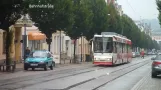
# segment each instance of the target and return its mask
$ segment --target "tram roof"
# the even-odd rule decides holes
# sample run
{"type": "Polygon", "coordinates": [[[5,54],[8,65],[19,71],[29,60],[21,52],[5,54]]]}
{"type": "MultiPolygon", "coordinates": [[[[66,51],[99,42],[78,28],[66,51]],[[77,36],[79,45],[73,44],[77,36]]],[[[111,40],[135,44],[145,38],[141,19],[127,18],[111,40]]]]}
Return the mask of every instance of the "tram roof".
{"type": "Polygon", "coordinates": [[[94,37],[116,37],[121,39],[125,39],[131,41],[131,40],[124,36],[116,35],[94,35],[94,37]]]}

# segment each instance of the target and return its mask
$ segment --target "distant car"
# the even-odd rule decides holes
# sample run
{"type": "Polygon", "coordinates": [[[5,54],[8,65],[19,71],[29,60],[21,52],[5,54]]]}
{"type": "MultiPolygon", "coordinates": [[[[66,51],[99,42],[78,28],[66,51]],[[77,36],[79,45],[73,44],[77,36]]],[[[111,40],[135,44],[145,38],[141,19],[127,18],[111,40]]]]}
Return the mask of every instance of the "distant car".
{"type": "Polygon", "coordinates": [[[132,57],[135,58],[136,57],[136,53],[134,52],[132,52],[132,57]]]}
{"type": "Polygon", "coordinates": [[[140,55],[140,53],[139,52],[135,52],[136,57],[139,57],[140,55]]]}
{"type": "Polygon", "coordinates": [[[152,64],[152,68],[151,77],[153,78],[157,77],[157,75],[161,74],[161,54],[157,54],[159,55],[155,55],[157,56],[150,59],[153,60],[152,64]]]}
{"type": "Polygon", "coordinates": [[[148,55],[152,55],[152,52],[148,52],[148,55]]]}
{"type": "Polygon", "coordinates": [[[43,50],[36,50],[38,51],[34,51],[30,53],[30,54],[26,59],[24,65],[24,70],[28,70],[28,68],[32,68],[33,71],[35,68],[44,68],[44,70],[47,70],[49,67],[52,71],[54,66],[55,66],[55,61],[54,63],[53,57],[49,51],[43,50]]]}

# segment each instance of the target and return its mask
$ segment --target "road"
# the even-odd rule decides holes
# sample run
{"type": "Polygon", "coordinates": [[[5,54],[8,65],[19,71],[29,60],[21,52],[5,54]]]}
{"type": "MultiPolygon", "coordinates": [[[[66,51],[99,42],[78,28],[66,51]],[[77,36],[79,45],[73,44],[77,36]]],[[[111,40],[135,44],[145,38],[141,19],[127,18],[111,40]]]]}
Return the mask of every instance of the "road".
{"type": "Polygon", "coordinates": [[[153,80],[150,76],[151,67],[150,69],[151,61],[151,57],[147,57],[144,59],[138,58],[134,58],[132,62],[127,64],[121,65],[119,65],[115,67],[95,66],[90,63],[86,64],[79,64],[56,68],[53,70],[44,71],[40,70],[32,71],[22,71],[11,74],[0,75],[0,90],[160,90],[159,84],[161,81],[160,82],[159,78],[153,80]]]}

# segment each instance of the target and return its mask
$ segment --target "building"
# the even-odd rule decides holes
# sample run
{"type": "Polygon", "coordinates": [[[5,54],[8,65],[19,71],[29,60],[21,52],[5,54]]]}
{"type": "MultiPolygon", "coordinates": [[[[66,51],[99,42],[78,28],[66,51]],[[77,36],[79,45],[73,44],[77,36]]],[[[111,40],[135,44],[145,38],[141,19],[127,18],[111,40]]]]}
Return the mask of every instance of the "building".
{"type": "Polygon", "coordinates": [[[0,58],[3,59],[5,58],[5,51],[6,53],[5,48],[5,31],[1,29],[0,30],[0,58]]]}
{"type": "Polygon", "coordinates": [[[57,31],[57,32],[52,34],[52,37],[51,50],[50,50],[53,54],[55,58],[55,62],[57,63],[61,63],[60,56],[60,52],[63,53],[67,54],[66,55],[66,57],[72,57],[72,49],[73,51],[72,47],[73,47],[72,41],[69,37],[65,35],[63,31],[59,32],[61,31],[57,31]]]}
{"type": "MultiPolygon", "coordinates": [[[[65,62],[69,62],[72,58],[73,60],[74,50],[74,41],[70,39],[70,37],[66,35],[62,30],[60,34],[60,31],[55,32],[57,33],[53,33],[52,38],[51,51],[53,54],[55,58],[56,63],[62,63],[62,61],[61,61],[62,59],[60,59],[60,50],[61,52],[61,58],[63,57],[68,58],[66,59],[67,61],[65,62]]],[[[82,62],[83,61],[86,61],[86,55],[89,54],[89,49],[90,47],[87,40],[83,37],[76,40],[76,57],[77,55],[80,59],[81,53],[83,58],[82,62]]]]}
{"type": "Polygon", "coordinates": [[[135,21],[135,23],[141,31],[142,33],[144,30],[144,24],[140,21],[135,21]]]}
{"type": "Polygon", "coordinates": [[[142,32],[146,32],[144,33],[150,36],[152,35],[151,30],[152,32],[151,28],[151,24],[144,23],[140,21],[135,21],[135,23],[141,31],[142,32]]]}
{"type": "Polygon", "coordinates": [[[161,41],[161,35],[152,35],[152,40],[156,40],[159,44],[161,41]]]}
{"type": "Polygon", "coordinates": [[[115,7],[118,12],[121,17],[123,14],[122,6],[117,4],[118,3],[115,3],[115,7]]]}
{"type": "MultiPolygon", "coordinates": [[[[46,40],[46,35],[42,33],[40,32],[42,31],[39,31],[38,27],[37,27],[33,25],[32,27],[28,27],[26,28],[27,40],[27,48],[28,46],[31,50],[40,49],[38,50],[44,49],[48,49],[46,43],[47,45],[46,40]]],[[[22,27],[22,38],[24,34],[24,27],[22,27]]]]}

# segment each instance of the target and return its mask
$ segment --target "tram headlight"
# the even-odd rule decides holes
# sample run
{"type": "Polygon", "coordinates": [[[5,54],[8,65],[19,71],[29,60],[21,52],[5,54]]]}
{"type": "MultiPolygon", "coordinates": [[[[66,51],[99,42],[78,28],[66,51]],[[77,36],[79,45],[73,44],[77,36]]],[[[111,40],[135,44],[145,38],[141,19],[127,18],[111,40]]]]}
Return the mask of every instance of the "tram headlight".
{"type": "Polygon", "coordinates": [[[112,60],[112,58],[107,58],[107,60],[112,60]]]}

